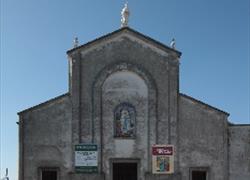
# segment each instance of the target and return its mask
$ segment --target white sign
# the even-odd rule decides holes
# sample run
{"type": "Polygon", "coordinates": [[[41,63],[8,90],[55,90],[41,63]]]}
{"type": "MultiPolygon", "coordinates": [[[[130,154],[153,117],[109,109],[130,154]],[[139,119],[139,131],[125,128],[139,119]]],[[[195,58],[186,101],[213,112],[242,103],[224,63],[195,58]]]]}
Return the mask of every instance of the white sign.
{"type": "Polygon", "coordinates": [[[87,173],[91,173],[99,171],[98,170],[98,156],[97,145],[95,144],[80,144],[75,146],[75,168],[77,172],[87,173]]]}
{"type": "Polygon", "coordinates": [[[93,152],[89,151],[76,151],[75,154],[75,166],[97,166],[97,152],[91,151],[93,152]]]}

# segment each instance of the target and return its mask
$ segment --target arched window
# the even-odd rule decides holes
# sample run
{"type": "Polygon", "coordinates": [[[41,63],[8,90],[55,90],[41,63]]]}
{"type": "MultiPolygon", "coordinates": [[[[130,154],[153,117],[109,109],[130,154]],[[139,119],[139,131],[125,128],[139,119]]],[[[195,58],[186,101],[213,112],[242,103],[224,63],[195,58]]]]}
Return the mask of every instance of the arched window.
{"type": "Polygon", "coordinates": [[[125,137],[131,138],[135,137],[136,123],[136,114],[134,106],[128,103],[122,103],[117,106],[116,107],[114,111],[114,136],[117,137],[122,137],[127,138],[125,137]]]}

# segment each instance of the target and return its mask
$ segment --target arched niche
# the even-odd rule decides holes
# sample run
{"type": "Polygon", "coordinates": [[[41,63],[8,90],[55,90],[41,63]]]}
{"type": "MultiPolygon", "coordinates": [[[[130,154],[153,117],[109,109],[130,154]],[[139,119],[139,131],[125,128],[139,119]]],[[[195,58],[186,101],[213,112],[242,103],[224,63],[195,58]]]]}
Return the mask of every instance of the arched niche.
{"type": "MultiPolygon", "coordinates": [[[[148,114],[148,88],[144,80],[139,76],[133,72],[129,71],[119,71],[110,75],[105,81],[102,87],[102,119],[104,124],[103,128],[105,136],[104,140],[105,139],[109,142],[115,138],[120,138],[124,139],[128,138],[132,138],[136,139],[138,133],[143,131],[136,125],[143,120],[144,124],[147,124],[148,114]],[[112,126],[113,131],[110,131],[110,124],[112,126]],[[107,126],[109,127],[106,132],[105,129],[107,126]],[[135,130],[138,129],[138,131],[135,130]]],[[[147,131],[143,133],[147,134],[147,131]]]]}
{"type": "Polygon", "coordinates": [[[130,159],[129,158],[142,160],[141,164],[143,164],[140,170],[141,174],[143,174],[151,170],[151,156],[150,154],[151,146],[156,143],[156,136],[157,116],[156,112],[157,104],[157,89],[154,81],[151,75],[144,69],[140,66],[124,62],[118,64],[112,65],[105,68],[98,75],[93,85],[92,108],[93,113],[92,122],[92,132],[93,142],[99,145],[99,171],[105,173],[105,176],[109,177],[110,169],[110,160],[113,159],[130,159]],[[115,121],[115,109],[123,104],[128,104],[134,108],[135,116],[135,136],[127,137],[115,137],[114,123],[115,121]],[[126,148],[125,151],[121,149],[126,148]]]}

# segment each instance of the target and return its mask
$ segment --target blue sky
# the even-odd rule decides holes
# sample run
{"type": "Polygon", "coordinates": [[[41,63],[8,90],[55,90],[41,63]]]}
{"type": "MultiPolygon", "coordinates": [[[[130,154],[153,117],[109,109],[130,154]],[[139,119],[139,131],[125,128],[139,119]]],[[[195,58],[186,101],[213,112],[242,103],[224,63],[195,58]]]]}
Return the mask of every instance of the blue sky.
{"type": "MultiPolygon", "coordinates": [[[[18,119],[17,112],[38,104],[68,91],[68,72],[66,51],[72,48],[73,37],[78,36],[80,45],[120,28],[120,12],[125,1],[121,0],[44,0],[40,1],[30,0],[1,0],[1,88],[1,167],[1,177],[4,173],[4,169],[8,166],[11,180],[17,180],[18,129],[16,123],[18,119]]],[[[177,49],[182,52],[180,68],[180,91],[204,102],[230,113],[229,120],[234,123],[249,123],[250,76],[249,72],[250,66],[249,54],[250,44],[250,0],[166,0],[129,0],[129,6],[131,13],[129,26],[138,31],[168,45],[172,38],[176,39],[177,49]]]]}

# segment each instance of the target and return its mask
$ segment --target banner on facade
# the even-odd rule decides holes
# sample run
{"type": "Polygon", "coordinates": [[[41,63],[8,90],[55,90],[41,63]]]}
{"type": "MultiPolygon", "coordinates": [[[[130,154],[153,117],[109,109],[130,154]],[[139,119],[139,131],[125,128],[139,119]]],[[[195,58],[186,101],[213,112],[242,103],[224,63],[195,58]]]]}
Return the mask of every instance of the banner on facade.
{"type": "Polygon", "coordinates": [[[172,145],[153,145],[152,148],[152,168],[153,174],[170,174],[174,172],[174,146],[172,145]]]}
{"type": "Polygon", "coordinates": [[[79,145],[75,145],[75,168],[76,172],[81,173],[93,173],[98,172],[98,156],[97,145],[95,144],[77,144],[79,145]]]}

